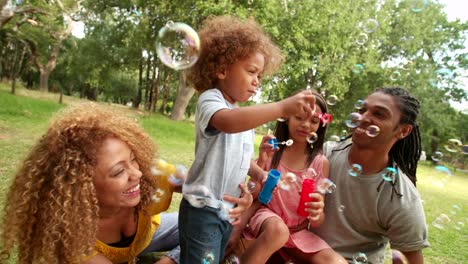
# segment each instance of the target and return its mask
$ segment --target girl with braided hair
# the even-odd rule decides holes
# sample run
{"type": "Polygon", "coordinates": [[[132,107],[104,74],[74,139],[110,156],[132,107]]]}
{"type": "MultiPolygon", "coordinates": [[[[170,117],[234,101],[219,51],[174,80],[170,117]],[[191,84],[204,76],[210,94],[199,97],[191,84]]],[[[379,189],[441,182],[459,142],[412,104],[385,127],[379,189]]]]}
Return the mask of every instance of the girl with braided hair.
{"type": "Polygon", "coordinates": [[[407,91],[398,87],[385,87],[376,90],[366,98],[364,105],[360,110],[362,120],[351,136],[351,144],[348,140],[337,143],[327,142],[324,146],[324,152],[330,162],[330,178],[337,186],[336,191],[327,198],[325,204],[326,222],[313,230],[334,249],[350,262],[357,253],[365,253],[369,263],[383,263],[386,244],[390,242],[391,247],[400,251],[405,255],[411,264],[423,262],[422,249],[429,246],[425,216],[420,197],[416,187],[416,170],[421,150],[420,134],[416,120],[419,113],[419,102],[407,91]],[[379,127],[381,132],[375,137],[368,137],[365,130],[372,125],[379,127]],[[350,176],[348,172],[353,164],[359,164],[362,168],[362,174],[350,176]],[[389,181],[387,173],[389,169],[395,172],[389,181]]]}

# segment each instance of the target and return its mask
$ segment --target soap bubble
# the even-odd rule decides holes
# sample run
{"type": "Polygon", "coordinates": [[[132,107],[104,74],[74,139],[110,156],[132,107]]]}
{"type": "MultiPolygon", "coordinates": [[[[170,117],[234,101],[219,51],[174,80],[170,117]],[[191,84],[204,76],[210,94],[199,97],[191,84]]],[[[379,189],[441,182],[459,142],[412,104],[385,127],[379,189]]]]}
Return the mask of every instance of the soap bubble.
{"type": "Polygon", "coordinates": [[[360,124],[362,119],[362,115],[356,112],[352,112],[354,113],[349,114],[345,121],[346,126],[350,128],[356,128],[360,124]]]}
{"type": "Polygon", "coordinates": [[[354,177],[355,177],[359,176],[362,172],[362,166],[359,164],[352,164],[350,169],[348,171],[348,175],[354,177]]]}
{"type": "Polygon", "coordinates": [[[340,141],[340,137],[336,135],[332,135],[331,137],[330,135],[329,141],[333,141],[338,142],[340,141]]]}
{"type": "Polygon", "coordinates": [[[356,41],[355,42],[359,45],[364,45],[368,40],[368,35],[365,33],[361,33],[356,37],[356,41]]]}
{"type": "Polygon", "coordinates": [[[364,106],[364,100],[358,99],[354,104],[354,108],[358,110],[362,109],[364,106]]]}
{"type": "Polygon", "coordinates": [[[353,264],[367,264],[368,262],[368,260],[366,254],[361,252],[359,252],[353,255],[353,264]]]}
{"type": "Polygon", "coordinates": [[[367,33],[371,33],[375,31],[379,26],[379,24],[377,20],[373,19],[369,19],[362,23],[362,26],[363,30],[367,33]]]}
{"type": "Polygon", "coordinates": [[[379,134],[380,130],[379,126],[371,125],[367,127],[366,131],[366,135],[370,137],[375,137],[379,134]]]}
{"type": "Polygon", "coordinates": [[[451,221],[451,220],[449,216],[445,214],[440,214],[432,223],[432,225],[436,228],[440,229],[444,229],[451,221]]]}
{"type": "Polygon", "coordinates": [[[457,139],[449,139],[447,143],[444,146],[446,150],[453,153],[460,152],[461,152],[462,148],[463,145],[461,141],[457,139]]]}
{"type": "Polygon", "coordinates": [[[316,189],[319,193],[323,194],[332,193],[335,191],[336,187],[336,185],[330,180],[326,178],[322,178],[324,179],[320,179],[317,183],[316,189]]]}
{"type": "Polygon", "coordinates": [[[396,177],[397,177],[397,170],[395,168],[391,167],[387,167],[383,173],[381,175],[382,179],[389,182],[394,182],[396,177]]]}
{"type": "Polygon", "coordinates": [[[337,103],[338,99],[339,98],[335,95],[331,95],[327,97],[326,101],[328,105],[335,105],[337,103]]]}
{"type": "Polygon", "coordinates": [[[309,144],[312,144],[317,141],[318,137],[318,136],[315,132],[311,132],[309,136],[310,137],[306,137],[308,138],[306,139],[309,144]]]}
{"type": "Polygon", "coordinates": [[[442,152],[437,151],[433,153],[431,157],[433,161],[437,161],[436,162],[440,161],[443,157],[444,156],[442,152]]]}
{"type": "Polygon", "coordinates": [[[352,69],[352,72],[355,74],[359,74],[363,72],[364,70],[364,66],[361,64],[355,64],[352,69]]]}
{"type": "Polygon", "coordinates": [[[410,8],[412,12],[417,13],[418,13],[425,9],[425,8],[428,4],[428,0],[411,0],[410,3],[410,8]]]}
{"type": "Polygon", "coordinates": [[[163,63],[172,69],[179,70],[187,69],[195,64],[199,57],[200,51],[200,40],[198,34],[189,26],[183,23],[170,21],[158,32],[158,39],[156,45],[158,56],[163,63]]]}

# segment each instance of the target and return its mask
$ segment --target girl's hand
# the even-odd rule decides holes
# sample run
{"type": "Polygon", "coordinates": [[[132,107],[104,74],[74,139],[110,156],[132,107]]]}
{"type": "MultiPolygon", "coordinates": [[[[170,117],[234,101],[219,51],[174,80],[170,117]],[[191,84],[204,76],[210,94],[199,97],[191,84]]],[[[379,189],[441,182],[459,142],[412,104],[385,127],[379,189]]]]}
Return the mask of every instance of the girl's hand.
{"type": "Polygon", "coordinates": [[[259,147],[259,156],[257,162],[258,166],[264,169],[265,165],[267,161],[279,148],[274,149],[274,146],[268,142],[270,139],[275,138],[273,135],[265,135],[267,136],[263,136],[262,141],[259,147]]]}
{"type": "Polygon", "coordinates": [[[229,210],[229,216],[231,219],[235,219],[235,221],[231,225],[235,225],[240,223],[239,219],[242,213],[246,211],[251,205],[253,201],[253,197],[243,184],[240,184],[239,187],[241,188],[242,192],[240,197],[238,198],[226,195],[224,195],[224,200],[225,200],[234,204],[237,204],[237,207],[233,208],[229,210]]]}
{"type": "Polygon", "coordinates": [[[320,226],[323,222],[324,218],[324,200],[323,195],[322,195],[318,193],[311,193],[310,196],[312,199],[312,201],[305,204],[307,208],[305,209],[309,214],[308,219],[311,227],[316,227],[320,226]]]}

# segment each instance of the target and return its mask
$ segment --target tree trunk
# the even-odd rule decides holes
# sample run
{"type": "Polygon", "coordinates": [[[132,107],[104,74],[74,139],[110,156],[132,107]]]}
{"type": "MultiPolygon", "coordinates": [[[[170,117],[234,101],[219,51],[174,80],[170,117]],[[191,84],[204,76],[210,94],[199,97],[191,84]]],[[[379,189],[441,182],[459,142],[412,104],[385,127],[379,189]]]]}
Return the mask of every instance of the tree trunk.
{"type": "Polygon", "coordinates": [[[142,83],[143,65],[143,56],[141,56],[139,64],[139,74],[138,89],[137,94],[133,103],[133,107],[138,109],[142,99],[142,83]]]}
{"type": "Polygon", "coordinates": [[[186,73],[185,71],[181,71],[179,77],[179,83],[178,92],[172,111],[170,118],[173,120],[179,121],[183,119],[186,108],[188,105],[190,100],[194,94],[196,90],[187,85],[186,78],[186,73]]]}
{"type": "Polygon", "coordinates": [[[40,87],[39,85],[40,91],[48,91],[48,83],[50,75],[50,71],[46,70],[47,69],[44,69],[40,70],[40,87]]]}
{"type": "Polygon", "coordinates": [[[148,54],[147,62],[146,66],[146,70],[145,87],[145,109],[149,111],[150,109],[151,103],[150,88],[149,90],[150,84],[150,80],[149,80],[151,69],[151,54],[148,54]]]}
{"type": "Polygon", "coordinates": [[[157,96],[158,92],[159,74],[159,68],[157,67],[157,63],[155,63],[152,76],[152,81],[150,89],[150,106],[149,111],[153,113],[156,108],[157,96]]]}
{"type": "Polygon", "coordinates": [[[13,66],[11,72],[11,82],[12,80],[11,89],[11,93],[14,94],[15,94],[16,90],[16,70],[18,62],[18,41],[16,41],[15,50],[13,66]]]}
{"type": "Polygon", "coordinates": [[[60,90],[59,103],[60,104],[64,103],[63,102],[63,89],[61,88],[60,90]]]}
{"type": "Polygon", "coordinates": [[[171,74],[172,73],[168,72],[166,77],[165,80],[163,90],[162,89],[163,94],[163,98],[161,106],[159,110],[159,112],[164,114],[164,113],[167,103],[169,95],[169,85],[171,74]]]}

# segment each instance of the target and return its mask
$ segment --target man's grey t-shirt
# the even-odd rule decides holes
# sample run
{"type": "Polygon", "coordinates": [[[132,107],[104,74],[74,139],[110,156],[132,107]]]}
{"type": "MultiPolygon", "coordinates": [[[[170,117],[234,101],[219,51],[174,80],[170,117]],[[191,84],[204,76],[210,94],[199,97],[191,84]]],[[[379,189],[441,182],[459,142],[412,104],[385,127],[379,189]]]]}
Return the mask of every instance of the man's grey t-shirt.
{"type": "Polygon", "coordinates": [[[244,182],[250,166],[250,162],[254,151],[253,149],[254,129],[243,132],[228,134],[209,126],[209,123],[213,115],[218,111],[224,109],[233,109],[237,107],[226,100],[218,89],[210,89],[202,93],[199,97],[197,105],[195,121],[196,127],[195,159],[189,171],[187,179],[183,187],[185,195],[187,190],[196,189],[197,186],[205,186],[214,196],[217,200],[222,200],[224,194],[236,197],[239,197],[241,192],[239,184],[244,182]]]}
{"type": "Polygon", "coordinates": [[[324,153],[330,161],[330,173],[329,177],[336,185],[335,192],[326,196],[325,207],[325,221],[320,227],[312,230],[323,239],[336,251],[345,257],[348,261],[352,260],[353,255],[357,253],[366,253],[369,263],[383,263],[386,244],[390,241],[391,247],[401,251],[412,251],[421,249],[429,246],[427,238],[427,229],[424,211],[418,192],[413,184],[403,172],[399,169],[395,189],[390,182],[383,181],[381,173],[370,175],[349,176],[348,171],[351,167],[348,161],[348,155],[350,147],[342,149],[351,142],[327,142],[324,146],[324,153]],[[397,193],[402,194],[401,198],[397,193]]]}

